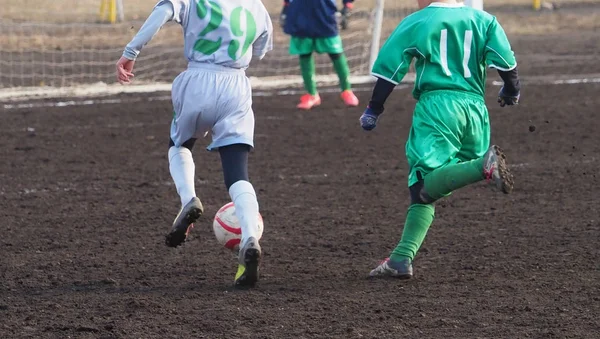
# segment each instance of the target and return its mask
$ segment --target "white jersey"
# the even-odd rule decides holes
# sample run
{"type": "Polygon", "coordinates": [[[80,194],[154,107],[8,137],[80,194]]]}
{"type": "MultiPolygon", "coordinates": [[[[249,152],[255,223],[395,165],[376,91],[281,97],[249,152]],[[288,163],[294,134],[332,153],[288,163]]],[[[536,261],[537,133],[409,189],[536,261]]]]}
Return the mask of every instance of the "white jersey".
{"type": "Polygon", "coordinates": [[[269,14],[260,0],[161,0],[157,6],[167,2],[171,3],[173,7],[173,20],[182,25],[184,33],[184,45],[185,55],[190,63],[209,63],[237,69],[247,69],[253,56],[261,58],[272,49],[273,41],[273,28],[269,14]]]}

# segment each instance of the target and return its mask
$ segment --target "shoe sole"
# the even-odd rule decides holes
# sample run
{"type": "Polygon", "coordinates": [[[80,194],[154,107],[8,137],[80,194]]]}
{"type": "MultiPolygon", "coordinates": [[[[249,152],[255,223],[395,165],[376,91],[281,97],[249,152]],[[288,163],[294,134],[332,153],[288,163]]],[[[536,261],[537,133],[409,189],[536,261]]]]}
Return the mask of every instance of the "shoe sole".
{"type": "Polygon", "coordinates": [[[297,109],[303,110],[307,111],[312,109],[313,108],[317,107],[321,105],[321,103],[317,104],[316,104],[308,108],[304,107],[297,107],[297,109]]]}
{"type": "Polygon", "coordinates": [[[235,282],[235,287],[240,288],[246,288],[255,286],[259,278],[259,267],[261,256],[261,252],[255,248],[251,248],[246,250],[244,257],[244,262],[245,270],[243,274],[235,282]]]}
{"type": "Polygon", "coordinates": [[[494,146],[494,150],[497,157],[497,161],[498,171],[501,181],[499,189],[500,188],[503,193],[507,194],[511,193],[514,187],[514,178],[512,174],[508,168],[506,161],[506,157],[502,149],[498,146],[494,146]]]}
{"type": "Polygon", "coordinates": [[[413,275],[411,274],[401,274],[397,275],[377,275],[373,276],[369,275],[368,278],[369,279],[391,279],[404,280],[408,280],[413,278],[413,275]]]}
{"type": "Polygon", "coordinates": [[[400,274],[396,276],[393,277],[400,280],[407,280],[412,278],[414,276],[411,274],[400,274]]]}
{"type": "Polygon", "coordinates": [[[165,240],[166,245],[170,247],[176,247],[184,243],[187,237],[189,229],[193,226],[191,225],[198,220],[202,214],[202,210],[198,208],[191,208],[186,214],[183,220],[180,224],[175,226],[166,237],[165,240]]]}

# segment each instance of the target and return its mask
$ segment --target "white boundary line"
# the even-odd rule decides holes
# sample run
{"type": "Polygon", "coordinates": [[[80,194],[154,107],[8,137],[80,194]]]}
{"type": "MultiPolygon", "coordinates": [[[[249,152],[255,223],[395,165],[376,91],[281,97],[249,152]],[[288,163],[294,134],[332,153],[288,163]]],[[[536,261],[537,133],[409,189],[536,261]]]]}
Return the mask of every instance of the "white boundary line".
{"type": "MultiPolygon", "coordinates": [[[[9,110],[35,108],[54,107],[80,106],[110,104],[133,103],[144,101],[166,101],[171,100],[171,96],[164,96],[140,98],[123,98],[101,99],[71,100],[67,101],[49,102],[18,103],[10,104],[3,104],[4,109],[9,110]]],[[[299,90],[289,89],[291,90],[269,91],[254,91],[252,96],[259,97],[284,96],[303,94],[304,90],[299,90]]],[[[335,93],[339,92],[339,89],[335,88],[324,88],[319,90],[320,93],[335,93]]],[[[353,92],[364,92],[371,91],[373,87],[354,87],[353,92]]],[[[397,85],[395,89],[404,89],[410,87],[408,84],[397,85]]]]}
{"type": "MultiPolygon", "coordinates": [[[[52,102],[43,102],[23,103],[27,100],[73,97],[88,97],[114,95],[126,93],[148,93],[167,92],[171,90],[171,84],[161,83],[131,86],[111,85],[100,83],[76,87],[52,88],[15,88],[0,90],[0,100],[9,100],[16,103],[7,103],[2,106],[5,110],[51,107],[84,106],[88,105],[130,103],[145,101],[166,101],[172,98],[166,95],[154,97],[138,98],[123,98],[72,100],[52,102]]],[[[258,90],[253,92],[254,96],[262,97],[296,95],[303,93],[302,89],[293,89],[274,91],[274,89],[298,84],[298,79],[265,79],[251,78],[253,85],[258,90]]],[[[557,85],[590,84],[600,83],[600,74],[584,75],[554,76],[547,76],[524,78],[521,83],[540,85],[557,85]]],[[[368,84],[373,82],[374,78],[370,76],[351,77],[352,84],[368,84]]],[[[413,74],[409,74],[396,89],[405,89],[416,80],[413,74]]],[[[329,84],[338,80],[329,76],[322,76],[317,79],[318,84],[329,84]]],[[[357,92],[367,92],[372,90],[372,86],[352,88],[357,92]]],[[[336,93],[338,88],[323,88],[320,93],[336,93]]],[[[499,81],[492,81],[493,86],[500,86],[504,83],[499,81]]]]}
{"type": "MultiPolygon", "coordinates": [[[[60,87],[23,87],[0,89],[0,100],[20,101],[24,99],[29,99],[83,97],[92,97],[112,95],[127,93],[142,93],[165,92],[171,91],[171,83],[139,83],[135,85],[128,85],[124,86],[117,83],[113,84],[99,83],[76,86],[60,87]]],[[[274,90],[279,88],[296,87],[302,84],[302,79],[297,76],[284,78],[278,77],[250,78],[253,89],[260,90],[274,90]]],[[[327,75],[315,76],[318,85],[332,84],[338,81],[337,76],[327,75]]],[[[374,82],[373,76],[351,76],[350,81],[354,84],[362,84],[374,82]]]]}

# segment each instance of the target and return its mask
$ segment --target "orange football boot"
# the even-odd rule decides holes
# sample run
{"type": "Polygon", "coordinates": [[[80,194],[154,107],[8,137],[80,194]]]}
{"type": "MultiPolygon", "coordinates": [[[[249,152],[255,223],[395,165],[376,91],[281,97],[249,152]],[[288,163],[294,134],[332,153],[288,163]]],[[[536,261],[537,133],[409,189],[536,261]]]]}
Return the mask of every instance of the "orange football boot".
{"type": "Polygon", "coordinates": [[[308,94],[303,95],[300,99],[300,103],[297,106],[298,109],[309,110],[312,108],[321,104],[321,100],[319,95],[318,93],[314,95],[308,94]]]}
{"type": "Polygon", "coordinates": [[[355,107],[359,105],[359,100],[351,90],[346,90],[341,93],[341,97],[345,105],[349,107],[355,107]]]}

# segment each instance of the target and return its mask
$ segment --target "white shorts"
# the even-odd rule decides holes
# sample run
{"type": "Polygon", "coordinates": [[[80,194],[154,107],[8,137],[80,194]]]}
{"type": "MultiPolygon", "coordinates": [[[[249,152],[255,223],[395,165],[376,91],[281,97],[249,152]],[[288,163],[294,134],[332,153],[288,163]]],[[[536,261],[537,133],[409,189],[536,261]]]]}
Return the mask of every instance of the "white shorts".
{"type": "Polygon", "coordinates": [[[172,88],[172,98],[174,113],[170,135],[173,142],[178,147],[191,138],[198,138],[210,130],[213,142],[206,149],[214,150],[224,146],[241,143],[253,147],[254,123],[254,115],[252,109],[252,96],[250,80],[246,76],[244,71],[211,64],[190,64],[187,70],[183,72],[174,80],[172,88]]]}

